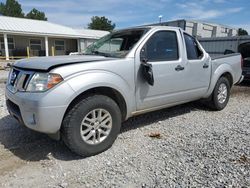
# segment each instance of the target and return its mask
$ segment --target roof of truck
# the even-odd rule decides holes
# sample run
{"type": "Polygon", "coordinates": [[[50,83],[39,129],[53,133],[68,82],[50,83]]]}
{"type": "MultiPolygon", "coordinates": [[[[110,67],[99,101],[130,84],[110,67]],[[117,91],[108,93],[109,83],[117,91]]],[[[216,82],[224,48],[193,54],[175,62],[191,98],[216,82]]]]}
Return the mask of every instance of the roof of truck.
{"type": "MultiPolygon", "coordinates": [[[[151,25],[148,25],[144,26],[138,26],[126,28],[117,30],[118,32],[121,31],[129,30],[140,29],[154,29],[152,28],[157,29],[157,28],[160,29],[165,28],[170,29],[174,29],[174,30],[178,29],[182,30],[183,29],[179,27],[167,26],[157,26],[151,25]]],[[[116,32],[115,30],[114,32],[116,32]]]]}

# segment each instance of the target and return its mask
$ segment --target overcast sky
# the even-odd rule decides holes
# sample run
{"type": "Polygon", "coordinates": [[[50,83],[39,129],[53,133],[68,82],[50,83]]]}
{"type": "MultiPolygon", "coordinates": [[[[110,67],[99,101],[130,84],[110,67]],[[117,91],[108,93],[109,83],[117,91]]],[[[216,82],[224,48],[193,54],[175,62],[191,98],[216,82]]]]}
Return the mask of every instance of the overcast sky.
{"type": "MultiPolygon", "coordinates": [[[[171,0],[19,0],[25,13],[27,13],[30,9],[35,8],[45,12],[49,21],[69,26],[86,28],[92,16],[105,16],[116,23],[117,28],[121,28],[144,24],[158,22],[158,16],[163,15],[163,21],[166,21],[184,18],[189,19],[203,20],[232,26],[246,28],[250,34],[250,0],[171,0]]],[[[5,0],[0,0],[0,2],[5,2],[5,0]]]]}

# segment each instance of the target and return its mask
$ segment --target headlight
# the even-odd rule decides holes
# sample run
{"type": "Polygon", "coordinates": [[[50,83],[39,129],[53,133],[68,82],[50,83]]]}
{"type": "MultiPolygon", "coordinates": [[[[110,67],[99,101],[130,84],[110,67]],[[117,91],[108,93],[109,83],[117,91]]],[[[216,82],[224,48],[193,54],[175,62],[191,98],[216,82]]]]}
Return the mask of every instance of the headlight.
{"type": "Polygon", "coordinates": [[[26,91],[31,92],[42,92],[47,90],[53,87],[62,81],[63,81],[63,79],[59,74],[49,73],[35,73],[32,77],[27,87],[26,91]]]}

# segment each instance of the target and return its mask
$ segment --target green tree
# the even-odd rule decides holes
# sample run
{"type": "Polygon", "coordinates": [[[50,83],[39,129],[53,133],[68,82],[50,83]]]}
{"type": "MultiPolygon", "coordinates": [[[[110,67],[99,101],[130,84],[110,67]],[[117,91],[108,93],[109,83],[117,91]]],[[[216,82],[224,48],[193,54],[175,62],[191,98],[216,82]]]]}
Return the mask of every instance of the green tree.
{"type": "Polygon", "coordinates": [[[248,35],[248,32],[245,30],[241,28],[239,28],[238,31],[238,35],[240,36],[244,35],[248,35]]]}
{"type": "Polygon", "coordinates": [[[5,15],[3,16],[19,17],[24,17],[24,13],[23,12],[20,4],[15,0],[6,0],[6,1],[5,5],[4,3],[0,3],[0,14],[5,15]]]}
{"type": "Polygon", "coordinates": [[[115,27],[115,23],[112,23],[112,21],[107,19],[105,16],[100,17],[98,16],[93,16],[91,19],[91,23],[88,24],[88,28],[91,29],[101,30],[112,31],[115,27]]]}
{"type": "Polygon", "coordinates": [[[47,17],[46,17],[44,12],[38,11],[37,9],[33,8],[26,16],[26,18],[39,20],[43,20],[47,21],[47,17]]]}
{"type": "Polygon", "coordinates": [[[0,5],[0,13],[2,16],[4,11],[5,5],[5,4],[1,2],[0,5]]]}

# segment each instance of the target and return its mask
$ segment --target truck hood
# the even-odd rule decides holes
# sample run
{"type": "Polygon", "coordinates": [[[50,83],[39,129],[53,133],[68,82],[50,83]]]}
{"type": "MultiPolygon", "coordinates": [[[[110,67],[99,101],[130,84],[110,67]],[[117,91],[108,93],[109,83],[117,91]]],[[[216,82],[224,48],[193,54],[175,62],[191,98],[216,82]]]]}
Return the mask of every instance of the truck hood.
{"type": "Polygon", "coordinates": [[[114,58],[108,58],[103,56],[89,55],[73,55],[71,56],[64,56],[44,57],[39,57],[24,59],[16,61],[16,62],[14,65],[14,67],[23,69],[34,70],[48,71],[54,68],[65,65],[79,63],[83,63],[100,61],[104,61],[116,59],[114,58]]]}

